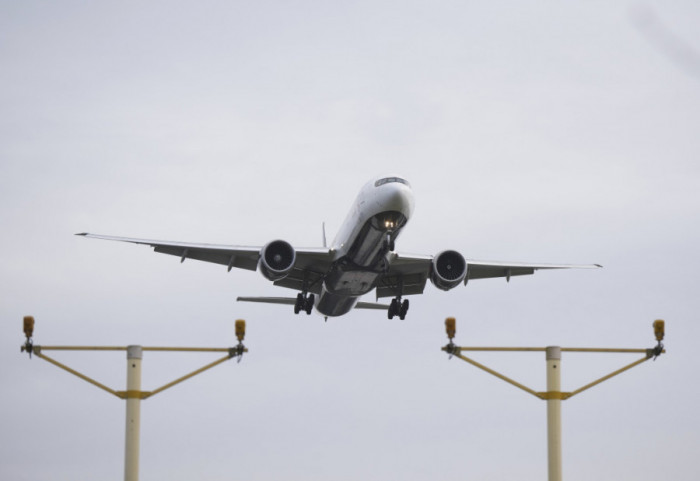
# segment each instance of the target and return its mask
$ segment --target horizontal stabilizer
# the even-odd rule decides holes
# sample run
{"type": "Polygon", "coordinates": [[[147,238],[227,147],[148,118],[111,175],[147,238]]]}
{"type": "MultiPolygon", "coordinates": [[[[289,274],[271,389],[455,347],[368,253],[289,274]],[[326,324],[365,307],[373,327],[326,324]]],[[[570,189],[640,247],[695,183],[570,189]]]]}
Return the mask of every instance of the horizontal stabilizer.
{"type": "Polygon", "coordinates": [[[295,305],[296,301],[296,298],[286,297],[237,297],[237,301],[265,303],[276,304],[295,305]]]}
{"type": "Polygon", "coordinates": [[[358,302],[355,307],[357,309],[366,309],[387,310],[390,306],[386,304],[373,303],[367,302],[358,302]]]}
{"type": "MultiPolygon", "coordinates": [[[[296,298],[290,297],[237,297],[237,301],[265,303],[273,304],[296,305],[296,298]]],[[[366,309],[387,310],[389,306],[385,304],[365,302],[358,302],[355,307],[358,309],[366,309]]]]}

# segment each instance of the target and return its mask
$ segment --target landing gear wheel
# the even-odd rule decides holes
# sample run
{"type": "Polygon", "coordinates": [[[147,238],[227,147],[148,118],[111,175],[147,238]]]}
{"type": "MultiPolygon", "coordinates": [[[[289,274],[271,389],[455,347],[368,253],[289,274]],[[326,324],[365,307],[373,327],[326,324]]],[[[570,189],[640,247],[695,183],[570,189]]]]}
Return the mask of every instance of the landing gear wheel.
{"type": "Polygon", "coordinates": [[[311,294],[305,299],[305,304],[304,309],[308,316],[309,315],[310,315],[314,305],[314,296],[315,295],[311,294]]]}
{"type": "Polygon", "coordinates": [[[409,303],[408,298],[401,303],[401,306],[399,312],[399,319],[404,320],[409,307],[409,303]]]}
{"type": "Polygon", "coordinates": [[[398,304],[398,300],[393,298],[388,309],[388,319],[393,319],[394,316],[398,314],[398,308],[399,310],[398,304]]]}
{"type": "Polygon", "coordinates": [[[298,315],[305,303],[305,299],[302,293],[297,294],[296,302],[294,308],[294,313],[298,315]]]}

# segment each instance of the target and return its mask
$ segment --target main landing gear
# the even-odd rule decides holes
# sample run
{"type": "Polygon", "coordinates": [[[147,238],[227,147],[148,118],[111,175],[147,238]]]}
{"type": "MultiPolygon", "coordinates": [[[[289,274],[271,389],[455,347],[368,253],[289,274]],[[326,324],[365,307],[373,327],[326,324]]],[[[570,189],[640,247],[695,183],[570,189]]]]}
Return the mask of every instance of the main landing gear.
{"type": "Polygon", "coordinates": [[[393,319],[394,316],[398,315],[401,320],[404,320],[409,307],[409,301],[404,299],[402,303],[400,296],[392,300],[388,309],[388,319],[393,319]]]}
{"type": "Polygon", "coordinates": [[[294,308],[294,313],[298,315],[300,311],[305,311],[309,315],[313,309],[314,303],[314,293],[307,296],[303,293],[298,293],[296,301],[294,308]]]}

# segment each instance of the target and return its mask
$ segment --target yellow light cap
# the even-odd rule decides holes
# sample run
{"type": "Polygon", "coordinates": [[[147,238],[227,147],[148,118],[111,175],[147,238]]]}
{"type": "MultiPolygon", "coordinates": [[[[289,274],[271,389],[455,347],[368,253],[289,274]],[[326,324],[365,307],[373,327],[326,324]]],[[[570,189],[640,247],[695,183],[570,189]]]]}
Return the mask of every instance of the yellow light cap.
{"type": "Polygon", "coordinates": [[[24,316],[23,321],[23,328],[25,336],[29,339],[33,336],[33,333],[35,321],[33,317],[34,316],[24,316]]]}
{"type": "Polygon", "coordinates": [[[453,317],[448,317],[445,321],[446,332],[448,337],[450,340],[454,338],[456,334],[456,319],[453,317]]]}
{"type": "Polygon", "coordinates": [[[657,341],[662,341],[664,337],[665,333],[665,324],[664,320],[655,320],[653,324],[654,329],[654,333],[657,341]]]}
{"type": "Polygon", "coordinates": [[[246,327],[245,320],[240,319],[235,321],[235,333],[237,338],[239,342],[242,342],[245,336],[246,327]]]}

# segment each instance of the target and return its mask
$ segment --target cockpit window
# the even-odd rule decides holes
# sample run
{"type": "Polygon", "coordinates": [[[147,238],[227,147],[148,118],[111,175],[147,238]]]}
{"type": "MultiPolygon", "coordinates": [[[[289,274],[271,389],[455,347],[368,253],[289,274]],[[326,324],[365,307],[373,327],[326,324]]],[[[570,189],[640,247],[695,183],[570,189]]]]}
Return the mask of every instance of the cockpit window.
{"type": "Polygon", "coordinates": [[[388,183],[392,183],[396,182],[404,184],[410,187],[410,184],[405,180],[401,178],[397,177],[386,177],[388,178],[383,178],[376,181],[375,183],[375,187],[379,187],[380,186],[388,183]]]}

